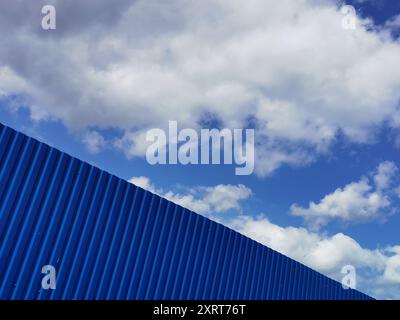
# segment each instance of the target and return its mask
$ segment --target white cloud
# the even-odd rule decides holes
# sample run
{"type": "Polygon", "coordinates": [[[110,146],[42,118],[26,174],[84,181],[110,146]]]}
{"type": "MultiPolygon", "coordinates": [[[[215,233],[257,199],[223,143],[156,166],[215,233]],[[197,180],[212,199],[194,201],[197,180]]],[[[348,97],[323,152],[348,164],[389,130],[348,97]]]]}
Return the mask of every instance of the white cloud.
{"type": "Polygon", "coordinates": [[[188,190],[189,194],[183,194],[175,193],[170,191],[165,194],[166,198],[178,204],[188,208],[198,213],[207,215],[226,212],[230,210],[234,210],[241,211],[241,206],[240,202],[249,198],[252,194],[250,189],[241,184],[237,185],[229,185],[220,184],[212,187],[198,187],[188,190]]]}
{"type": "Polygon", "coordinates": [[[387,28],[394,29],[400,29],[400,14],[392,17],[385,23],[385,27],[387,28]]]}
{"type": "Polygon", "coordinates": [[[394,177],[398,170],[397,166],[392,162],[388,161],[387,161],[380,163],[377,169],[377,171],[373,178],[375,183],[376,189],[380,191],[383,191],[387,189],[392,185],[392,181],[394,177]]]}
{"type": "Polygon", "coordinates": [[[194,195],[190,194],[183,195],[181,194],[176,194],[170,191],[165,194],[165,198],[175,203],[195,212],[200,214],[207,215],[211,213],[211,207],[209,203],[208,203],[203,199],[196,199],[194,195]]]}
{"type": "Polygon", "coordinates": [[[134,132],[130,131],[124,133],[124,134],[121,138],[117,139],[113,142],[114,147],[124,153],[128,159],[130,159],[136,156],[141,156],[145,154],[148,146],[152,143],[146,142],[146,130],[139,130],[134,132]]]}
{"type": "Polygon", "coordinates": [[[206,194],[204,199],[217,213],[221,212],[225,212],[229,210],[233,209],[240,210],[240,201],[248,199],[252,193],[250,189],[241,184],[237,185],[226,185],[220,184],[213,187],[206,187],[204,190],[206,194]]]}
{"type": "Polygon", "coordinates": [[[178,192],[170,191],[165,192],[161,189],[157,189],[151,182],[149,178],[143,176],[139,177],[134,177],[129,180],[129,182],[164,197],[173,202],[200,214],[207,215],[223,213],[230,211],[230,210],[241,211],[241,201],[248,199],[252,193],[250,189],[241,184],[235,185],[226,184],[228,185],[221,184],[211,187],[198,186],[190,189],[185,188],[185,193],[183,194],[178,192]]]}
{"type": "Polygon", "coordinates": [[[303,217],[308,224],[317,229],[335,219],[350,223],[368,221],[382,216],[384,212],[390,213],[391,205],[391,198],[393,190],[387,189],[392,186],[392,181],[398,169],[394,163],[386,161],[381,163],[378,167],[372,178],[364,177],[358,181],[350,183],[342,188],[338,188],[334,192],[327,195],[317,203],[311,201],[306,209],[296,204],[292,205],[290,210],[292,215],[303,217]]]}
{"type": "Polygon", "coordinates": [[[390,256],[387,258],[385,271],[381,279],[382,283],[400,283],[400,246],[396,246],[386,250],[386,251],[390,256]]]}
{"type": "Polygon", "coordinates": [[[154,193],[158,193],[154,185],[151,183],[149,178],[144,176],[141,176],[137,177],[133,177],[127,181],[137,186],[154,193]]]}
{"type": "Polygon", "coordinates": [[[106,145],[106,142],[103,136],[98,132],[94,130],[90,131],[88,131],[83,138],[82,142],[84,143],[89,151],[93,153],[97,153],[101,151],[106,145]]]}
{"type": "Polygon", "coordinates": [[[384,31],[367,31],[368,21],[360,21],[357,30],[346,30],[341,27],[342,15],[336,6],[336,1],[315,0],[255,0],[243,1],[207,0],[196,2],[176,0],[156,4],[145,1],[121,1],[117,2],[99,1],[86,5],[79,1],[52,1],[57,9],[58,27],[53,33],[41,31],[37,18],[41,3],[15,0],[3,2],[1,13],[0,61],[7,72],[7,80],[0,80],[0,92],[7,95],[18,94],[24,97],[34,119],[60,119],[71,130],[118,128],[124,130],[124,137],[114,145],[129,156],[143,156],[143,130],[155,127],[166,128],[168,119],[178,120],[182,127],[197,127],[205,115],[215,115],[227,128],[244,127],[248,118],[256,119],[258,140],[257,147],[256,172],[260,175],[268,175],[283,164],[295,165],[307,163],[320,153],[327,150],[339,131],[352,141],[367,142],[374,133],[374,128],[386,120],[393,126],[400,126],[398,111],[400,80],[400,69],[394,68],[400,55],[400,44],[386,36],[384,31]]]}
{"type": "Polygon", "coordinates": [[[25,80],[21,78],[12,71],[9,67],[5,66],[0,66],[0,97],[9,95],[18,94],[18,93],[26,91],[28,89],[28,85],[25,80]]]}

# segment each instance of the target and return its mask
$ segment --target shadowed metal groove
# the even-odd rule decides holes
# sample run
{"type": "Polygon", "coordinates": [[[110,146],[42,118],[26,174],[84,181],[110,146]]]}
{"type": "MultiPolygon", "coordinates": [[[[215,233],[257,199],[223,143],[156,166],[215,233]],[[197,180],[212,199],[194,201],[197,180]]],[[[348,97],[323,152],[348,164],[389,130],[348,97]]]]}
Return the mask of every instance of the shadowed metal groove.
{"type": "Polygon", "coordinates": [[[340,284],[297,262],[232,230],[57,150],[0,124],[0,299],[187,299],[372,299],[366,295],[353,289],[345,290],[340,284]],[[57,273],[56,290],[44,290],[41,285],[43,275],[40,271],[45,264],[54,266],[57,273]]]}

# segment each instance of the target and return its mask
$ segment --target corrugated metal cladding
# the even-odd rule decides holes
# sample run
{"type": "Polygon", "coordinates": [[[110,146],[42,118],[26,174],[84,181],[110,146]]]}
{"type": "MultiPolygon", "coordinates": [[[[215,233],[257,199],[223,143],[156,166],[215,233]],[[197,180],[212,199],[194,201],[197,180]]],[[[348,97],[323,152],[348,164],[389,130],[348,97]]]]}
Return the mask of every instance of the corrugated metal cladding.
{"type": "Polygon", "coordinates": [[[0,124],[0,299],[283,299],[370,299],[366,295],[354,290],[344,290],[340,284],[230,229],[192,212],[46,145],[0,124]],[[44,276],[41,272],[44,265],[53,265],[56,270],[56,290],[43,290],[41,283],[44,276]]]}

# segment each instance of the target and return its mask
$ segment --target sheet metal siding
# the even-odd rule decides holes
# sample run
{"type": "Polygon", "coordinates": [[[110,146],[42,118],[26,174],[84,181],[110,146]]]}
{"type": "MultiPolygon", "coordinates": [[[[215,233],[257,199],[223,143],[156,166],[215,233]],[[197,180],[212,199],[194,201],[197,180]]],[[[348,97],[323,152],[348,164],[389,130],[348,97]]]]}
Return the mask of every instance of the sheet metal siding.
{"type": "Polygon", "coordinates": [[[369,297],[355,290],[343,290],[340,284],[234,231],[157,196],[0,124],[0,299],[368,299],[369,297]],[[41,268],[45,265],[54,265],[57,271],[56,290],[44,290],[41,286],[42,277],[41,268]]]}

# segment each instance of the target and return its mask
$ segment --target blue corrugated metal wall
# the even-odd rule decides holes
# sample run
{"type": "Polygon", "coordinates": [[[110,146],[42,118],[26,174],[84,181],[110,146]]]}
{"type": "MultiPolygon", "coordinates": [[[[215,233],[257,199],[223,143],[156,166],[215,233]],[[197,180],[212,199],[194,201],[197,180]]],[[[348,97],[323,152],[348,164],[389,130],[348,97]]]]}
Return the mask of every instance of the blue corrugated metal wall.
{"type": "Polygon", "coordinates": [[[0,124],[0,299],[368,299],[369,297],[355,290],[343,290],[340,284],[280,254],[225,227],[61,152],[0,124]],[[41,287],[42,275],[41,270],[43,265],[54,265],[57,272],[56,290],[46,290],[41,287]]]}

